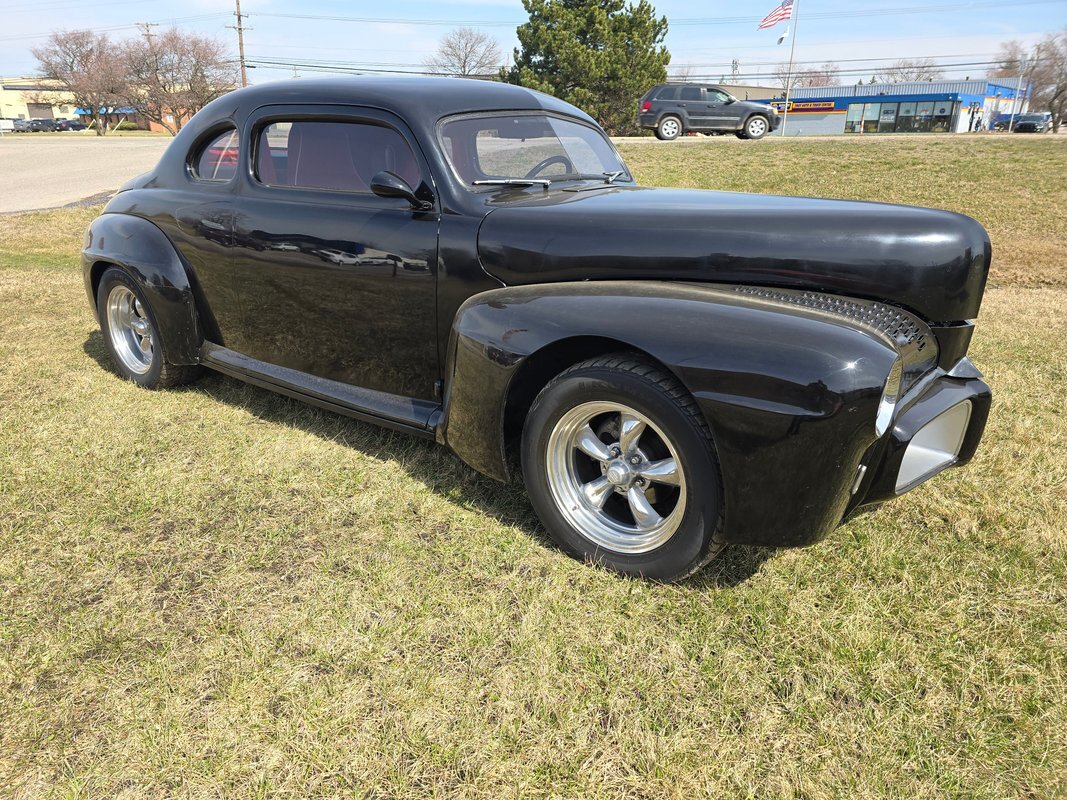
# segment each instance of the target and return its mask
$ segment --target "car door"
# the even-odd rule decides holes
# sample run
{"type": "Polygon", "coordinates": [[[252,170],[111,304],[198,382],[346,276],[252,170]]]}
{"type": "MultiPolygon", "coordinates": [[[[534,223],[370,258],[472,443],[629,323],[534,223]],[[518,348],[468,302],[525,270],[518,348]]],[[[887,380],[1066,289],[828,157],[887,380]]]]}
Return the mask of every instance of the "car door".
{"type": "Polygon", "coordinates": [[[708,120],[707,108],[702,87],[685,85],[680,87],[679,100],[679,105],[683,110],[686,122],[685,129],[698,130],[707,129],[708,120]]]}
{"type": "Polygon", "coordinates": [[[433,399],[438,378],[435,303],[439,214],[435,211],[415,211],[405,199],[378,197],[369,190],[373,175],[388,169],[425,195],[432,183],[426,162],[412,134],[395,116],[376,110],[345,107],[267,106],[251,114],[244,141],[249,153],[240,198],[235,207],[233,281],[243,303],[244,327],[230,348],[267,363],[355,386],[420,399],[433,399]]]}
{"type": "Polygon", "coordinates": [[[741,124],[741,109],[740,104],[733,102],[732,98],[724,92],[715,88],[709,87],[705,89],[707,128],[714,130],[737,130],[741,124]]]}

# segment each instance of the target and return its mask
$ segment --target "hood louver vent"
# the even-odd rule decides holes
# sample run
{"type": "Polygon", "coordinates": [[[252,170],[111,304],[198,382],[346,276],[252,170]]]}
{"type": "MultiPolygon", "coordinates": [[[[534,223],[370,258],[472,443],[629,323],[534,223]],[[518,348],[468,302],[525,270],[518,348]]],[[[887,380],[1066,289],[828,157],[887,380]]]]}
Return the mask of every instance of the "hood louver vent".
{"type": "Polygon", "coordinates": [[[905,366],[904,387],[910,386],[936,363],[938,352],[936,340],[931,331],[915,316],[901,309],[878,302],[851,299],[807,291],[794,291],[745,286],[738,286],[733,289],[740,294],[811,309],[845,318],[891,339],[901,353],[905,366]]]}

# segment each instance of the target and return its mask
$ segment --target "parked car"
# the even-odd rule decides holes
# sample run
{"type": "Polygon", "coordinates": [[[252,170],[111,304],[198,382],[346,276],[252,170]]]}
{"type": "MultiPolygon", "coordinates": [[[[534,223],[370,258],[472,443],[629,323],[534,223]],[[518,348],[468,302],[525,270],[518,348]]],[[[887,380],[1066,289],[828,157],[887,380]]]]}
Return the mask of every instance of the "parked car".
{"type": "Polygon", "coordinates": [[[779,126],[780,118],[776,109],[766,104],[738,100],[721,86],[688,84],[660,84],[649,90],[641,99],[639,106],[639,123],[642,128],[653,130],[660,140],[672,140],[689,132],[712,133],[732,132],[742,139],[759,139],[779,126]]]}
{"type": "Polygon", "coordinates": [[[1016,117],[1014,127],[1014,132],[1035,133],[1047,133],[1052,129],[1051,118],[1047,115],[1039,113],[1026,114],[1016,117]]]}
{"type": "Polygon", "coordinates": [[[55,130],[60,131],[82,131],[87,129],[87,126],[79,120],[64,119],[57,122],[55,130]]]}
{"type": "Polygon", "coordinates": [[[89,227],[83,252],[85,286],[118,373],[144,387],[160,389],[191,381],[202,366],[343,414],[438,441],[483,474],[505,481],[518,462],[535,512],[564,551],[625,573],[672,581],[693,573],[729,542],[786,547],[816,542],[856,512],[876,506],[973,457],[990,410],[990,390],[966,355],[992,255],[980,224],[955,213],[885,204],[639,187],[605,133],[582,111],[547,95],[492,81],[362,77],[270,84],[234,91],[211,103],[181,129],[154,170],[126,184],[89,227]]]}
{"type": "Polygon", "coordinates": [[[36,132],[53,132],[57,130],[57,121],[53,119],[43,118],[34,118],[29,120],[29,130],[36,132]]]}
{"type": "Polygon", "coordinates": [[[1044,132],[1051,129],[1051,122],[1050,117],[1044,114],[1017,114],[1001,113],[992,125],[992,130],[1004,132],[1011,131],[1020,132],[1019,126],[1025,124],[1022,132],[1044,132]]]}
{"type": "Polygon", "coordinates": [[[29,132],[31,129],[31,121],[24,119],[15,119],[13,123],[13,131],[17,133],[24,132],[29,132]]]}

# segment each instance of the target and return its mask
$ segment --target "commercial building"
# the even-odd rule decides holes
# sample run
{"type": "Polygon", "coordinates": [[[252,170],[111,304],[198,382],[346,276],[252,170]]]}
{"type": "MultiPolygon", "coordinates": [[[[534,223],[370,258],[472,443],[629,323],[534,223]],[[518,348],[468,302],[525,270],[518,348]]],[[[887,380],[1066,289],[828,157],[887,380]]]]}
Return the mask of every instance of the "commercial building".
{"type": "MultiPolygon", "coordinates": [[[[805,87],[795,89],[790,98],[786,135],[799,135],[964,132],[975,129],[980,118],[983,129],[988,129],[996,117],[1013,109],[1020,114],[1027,108],[1025,86],[1018,99],[1015,81],[993,82],[986,79],[968,80],[805,87]]],[[[781,111],[785,111],[785,100],[769,101],[781,111]]]]}
{"type": "Polygon", "coordinates": [[[77,119],[73,102],[59,86],[45,79],[28,77],[0,78],[0,118],[13,119],[77,119]]]}
{"type": "Polygon", "coordinates": [[[739,100],[752,101],[770,100],[781,96],[781,90],[776,88],[763,86],[742,84],[719,83],[717,84],[702,84],[705,85],[716,85],[730,93],[739,100]]]}
{"type": "MultiPolygon", "coordinates": [[[[89,125],[92,121],[87,110],[76,106],[69,94],[55,82],[45,78],[35,77],[18,77],[14,78],[0,78],[0,120],[34,119],[77,120],[89,125]]],[[[102,122],[110,128],[122,122],[133,122],[140,128],[164,132],[164,127],[141,118],[133,108],[115,108],[103,118],[102,122]]],[[[0,129],[10,130],[10,121],[5,125],[0,125],[0,129]]]]}

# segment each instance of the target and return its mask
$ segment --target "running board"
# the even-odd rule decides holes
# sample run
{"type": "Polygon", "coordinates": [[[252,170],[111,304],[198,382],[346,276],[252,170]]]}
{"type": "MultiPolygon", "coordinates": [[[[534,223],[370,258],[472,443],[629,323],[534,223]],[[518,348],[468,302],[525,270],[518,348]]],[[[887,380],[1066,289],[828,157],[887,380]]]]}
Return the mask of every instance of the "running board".
{"type": "Polygon", "coordinates": [[[383,426],[432,439],[441,417],[441,407],[439,403],[411,398],[353,386],[258,360],[209,342],[204,342],[200,350],[200,363],[209,368],[251,384],[277,392],[330,411],[383,426]]]}

